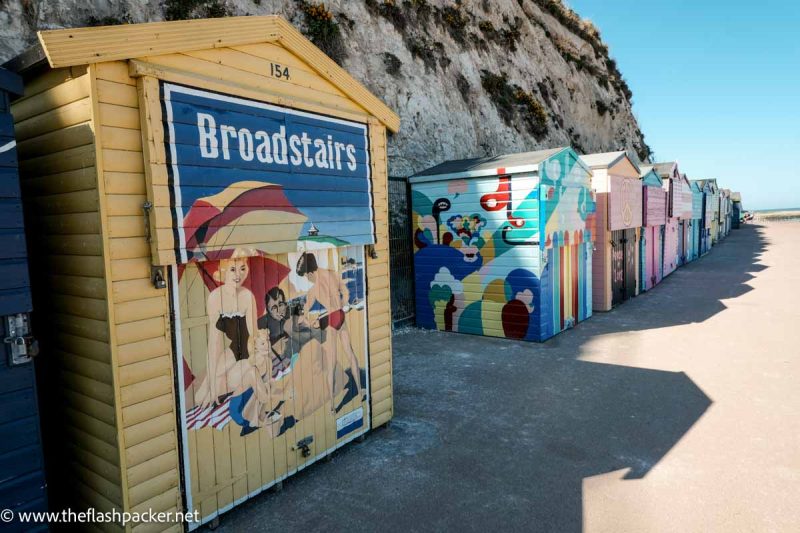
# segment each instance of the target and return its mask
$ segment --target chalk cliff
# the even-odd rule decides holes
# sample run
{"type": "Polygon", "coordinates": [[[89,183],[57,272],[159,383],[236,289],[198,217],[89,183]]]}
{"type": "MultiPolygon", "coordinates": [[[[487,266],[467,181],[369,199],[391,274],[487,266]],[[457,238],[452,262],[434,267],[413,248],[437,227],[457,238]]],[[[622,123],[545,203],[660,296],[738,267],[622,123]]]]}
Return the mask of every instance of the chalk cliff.
{"type": "Polygon", "coordinates": [[[445,0],[344,0],[327,2],[284,0],[6,0],[0,3],[0,62],[9,59],[34,42],[37,30],[79,26],[167,20],[212,16],[281,14],[302,29],[311,39],[401,115],[401,131],[391,137],[389,145],[390,175],[406,176],[447,159],[524,151],[570,144],[582,153],[626,149],[640,161],[649,158],[649,151],[631,108],[631,94],[595,27],[555,0],[483,0],[454,2],[445,0]]]}

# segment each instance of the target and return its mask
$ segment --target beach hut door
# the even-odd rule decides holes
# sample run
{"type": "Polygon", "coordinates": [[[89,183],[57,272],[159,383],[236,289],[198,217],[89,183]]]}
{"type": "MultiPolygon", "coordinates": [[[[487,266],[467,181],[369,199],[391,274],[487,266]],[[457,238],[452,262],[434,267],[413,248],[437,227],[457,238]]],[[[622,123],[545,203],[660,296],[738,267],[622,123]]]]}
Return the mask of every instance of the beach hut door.
{"type": "Polygon", "coordinates": [[[293,404],[294,436],[288,440],[293,442],[298,468],[328,453],[366,431],[368,427],[367,333],[364,264],[364,248],[355,246],[309,249],[303,244],[300,252],[289,254],[288,305],[291,318],[292,342],[291,385],[286,385],[293,390],[283,395],[293,404]]]}
{"type": "Polygon", "coordinates": [[[635,229],[612,231],[612,305],[616,305],[632,297],[635,293],[636,273],[636,240],[635,229]]]}
{"type": "Polygon", "coordinates": [[[624,246],[625,276],[625,286],[623,298],[627,300],[636,294],[635,290],[636,278],[636,229],[628,229],[624,231],[624,238],[623,242],[624,246]]]}
{"type": "Polygon", "coordinates": [[[612,256],[611,272],[612,278],[612,306],[621,303],[625,298],[625,263],[625,245],[624,230],[616,230],[611,232],[612,256]]]}
{"type": "Polygon", "coordinates": [[[300,241],[297,252],[273,255],[237,255],[213,261],[200,261],[169,267],[177,377],[184,487],[187,510],[199,512],[203,523],[319,459],[369,429],[364,254],[364,246],[323,247],[316,244],[312,252],[300,241]]]}

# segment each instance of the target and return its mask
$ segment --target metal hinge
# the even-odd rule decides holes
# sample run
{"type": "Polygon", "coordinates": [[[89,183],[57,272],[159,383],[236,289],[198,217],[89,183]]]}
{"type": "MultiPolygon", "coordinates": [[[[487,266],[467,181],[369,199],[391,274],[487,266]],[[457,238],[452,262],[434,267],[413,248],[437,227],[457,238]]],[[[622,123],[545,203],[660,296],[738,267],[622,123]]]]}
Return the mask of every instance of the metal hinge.
{"type": "Polygon", "coordinates": [[[146,242],[150,243],[151,241],[150,216],[150,212],[154,206],[150,201],[146,201],[142,206],[143,210],[144,224],[145,236],[146,242]]]}

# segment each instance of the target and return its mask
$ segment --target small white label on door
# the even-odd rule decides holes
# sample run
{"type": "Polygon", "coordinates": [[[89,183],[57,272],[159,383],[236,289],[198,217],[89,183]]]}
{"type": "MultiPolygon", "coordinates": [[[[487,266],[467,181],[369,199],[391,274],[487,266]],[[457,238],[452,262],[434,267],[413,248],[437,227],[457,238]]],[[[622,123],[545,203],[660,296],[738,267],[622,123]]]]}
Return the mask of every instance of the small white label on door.
{"type": "Polygon", "coordinates": [[[363,407],[358,408],[340,417],[336,420],[337,428],[337,439],[341,438],[354,430],[363,426],[363,407]]]}

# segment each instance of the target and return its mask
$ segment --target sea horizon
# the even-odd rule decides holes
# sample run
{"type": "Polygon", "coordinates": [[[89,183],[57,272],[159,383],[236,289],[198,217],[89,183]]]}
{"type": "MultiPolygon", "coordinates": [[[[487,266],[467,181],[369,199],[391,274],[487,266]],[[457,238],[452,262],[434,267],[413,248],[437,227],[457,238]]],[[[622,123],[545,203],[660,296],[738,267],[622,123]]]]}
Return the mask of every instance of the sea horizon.
{"type": "Polygon", "coordinates": [[[762,213],[771,212],[794,211],[800,211],[800,207],[787,207],[785,208],[762,209],[754,209],[751,211],[762,213]]]}

